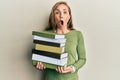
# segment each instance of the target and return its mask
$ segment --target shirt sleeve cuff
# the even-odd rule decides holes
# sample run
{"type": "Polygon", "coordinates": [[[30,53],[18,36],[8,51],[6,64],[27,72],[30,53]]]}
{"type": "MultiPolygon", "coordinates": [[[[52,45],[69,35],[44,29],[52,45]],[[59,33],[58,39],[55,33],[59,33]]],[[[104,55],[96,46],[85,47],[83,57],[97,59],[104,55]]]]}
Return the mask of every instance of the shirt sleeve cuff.
{"type": "Polygon", "coordinates": [[[71,66],[73,70],[71,73],[74,73],[75,71],[75,67],[73,66],[71,66]]]}

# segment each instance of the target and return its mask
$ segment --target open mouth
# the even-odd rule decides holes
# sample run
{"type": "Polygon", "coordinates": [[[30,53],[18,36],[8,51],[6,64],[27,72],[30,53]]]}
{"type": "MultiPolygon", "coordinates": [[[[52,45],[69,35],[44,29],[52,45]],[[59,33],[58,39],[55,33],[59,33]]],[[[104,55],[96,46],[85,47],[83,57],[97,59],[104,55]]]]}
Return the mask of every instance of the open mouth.
{"type": "Polygon", "coordinates": [[[64,23],[61,19],[60,23],[63,25],[64,23]]]}

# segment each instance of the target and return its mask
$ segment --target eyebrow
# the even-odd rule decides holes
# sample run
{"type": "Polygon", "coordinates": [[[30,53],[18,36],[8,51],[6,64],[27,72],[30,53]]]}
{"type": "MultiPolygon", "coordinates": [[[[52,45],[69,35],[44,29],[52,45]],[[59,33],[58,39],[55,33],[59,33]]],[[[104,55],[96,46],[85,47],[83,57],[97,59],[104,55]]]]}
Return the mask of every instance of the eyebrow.
{"type": "MultiPolygon", "coordinates": [[[[59,11],[61,10],[58,9],[54,9],[59,11]]],[[[62,10],[66,10],[68,9],[64,9],[62,10]]]]}

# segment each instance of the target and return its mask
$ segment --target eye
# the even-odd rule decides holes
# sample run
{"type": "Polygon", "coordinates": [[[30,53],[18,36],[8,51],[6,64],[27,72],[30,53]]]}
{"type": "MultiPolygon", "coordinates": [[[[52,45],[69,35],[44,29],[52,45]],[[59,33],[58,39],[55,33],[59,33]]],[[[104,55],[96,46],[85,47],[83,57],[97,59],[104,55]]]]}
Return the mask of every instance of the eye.
{"type": "Polygon", "coordinates": [[[62,12],[65,14],[67,14],[67,11],[62,12]]]}
{"type": "Polygon", "coordinates": [[[59,14],[59,12],[57,11],[55,11],[55,14],[59,14]]]}

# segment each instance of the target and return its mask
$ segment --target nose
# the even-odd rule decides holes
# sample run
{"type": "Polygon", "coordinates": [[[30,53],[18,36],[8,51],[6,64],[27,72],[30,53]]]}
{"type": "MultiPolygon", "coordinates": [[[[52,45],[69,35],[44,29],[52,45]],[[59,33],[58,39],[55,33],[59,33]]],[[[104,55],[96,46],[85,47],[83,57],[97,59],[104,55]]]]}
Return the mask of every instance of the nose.
{"type": "Polygon", "coordinates": [[[60,18],[63,18],[63,14],[61,12],[60,14],[60,18]]]}

